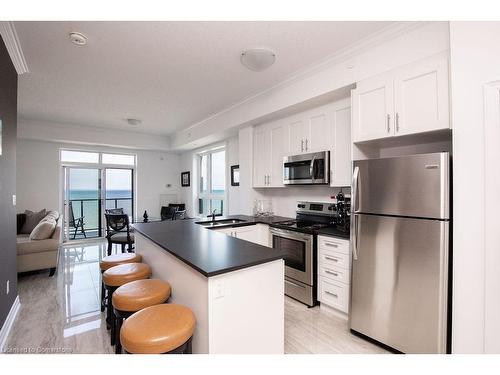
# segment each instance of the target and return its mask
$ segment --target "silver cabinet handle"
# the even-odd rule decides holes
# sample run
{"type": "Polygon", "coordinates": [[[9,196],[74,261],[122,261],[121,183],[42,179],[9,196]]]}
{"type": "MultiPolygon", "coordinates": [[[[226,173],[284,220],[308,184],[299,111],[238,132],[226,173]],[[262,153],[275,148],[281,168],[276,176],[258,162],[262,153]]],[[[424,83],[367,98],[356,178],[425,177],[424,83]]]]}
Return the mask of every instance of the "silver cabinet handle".
{"type": "Polygon", "coordinates": [[[305,150],[308,151],[308,139],[305,139],[305,150]]]}
{"type": "Polygon", "coordinates": [[[324,292],[335,297],[336,298],[338,298],[338,294],[328,291],[326,291],[324,292]]]}
{"type": "Polygon", "coordinates": [[[390,114],[387,114],[387,132],[390,133],[390,114]]]}
{"type": "Polygon", "coordinates": [[[338,276],[338,273],[328,270],[325,270],[325,273],[331,274],[335,276],[338,276]]]}
{"type": "Polygon", "coordinates": [[[303,153],[304,149],[304,141],[302,138],[301,143],[301,150],[303,153]]]}
{"type": "Polygon", "coordinates": [[[270,177],[272,176],[268,175],[268,185],[270,185],[270,177]]]}
{"type": "Polygon", "coordinates": [[[327,260],[332,260],[330,261],[338,262],[338,259],[333,257],[325,256],[324,258],[327,260]]]}
{"type": "Polygon", "coordinates": [[[399,132],[399,114],[400,113],[396,112],[396,132],[399,132]]]}
{"type": "Polygon", "coordinates": [[[330,246],[338,248],[338,244],[331,243],[327,242],[323,243],[328,246],[330,246]]]}

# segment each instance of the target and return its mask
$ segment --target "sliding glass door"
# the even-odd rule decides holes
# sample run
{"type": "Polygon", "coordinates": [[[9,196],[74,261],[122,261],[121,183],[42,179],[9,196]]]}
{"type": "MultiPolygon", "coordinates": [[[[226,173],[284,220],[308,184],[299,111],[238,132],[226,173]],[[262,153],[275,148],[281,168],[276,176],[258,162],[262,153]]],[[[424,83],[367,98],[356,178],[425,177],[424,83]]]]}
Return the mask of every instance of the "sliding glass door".
{"type": "Polygon", "coordinates": [[[101,170],[94,168],[64,167],[65,181],[65,239],[73,240],[102,237],[101,186],[101,170]]]}

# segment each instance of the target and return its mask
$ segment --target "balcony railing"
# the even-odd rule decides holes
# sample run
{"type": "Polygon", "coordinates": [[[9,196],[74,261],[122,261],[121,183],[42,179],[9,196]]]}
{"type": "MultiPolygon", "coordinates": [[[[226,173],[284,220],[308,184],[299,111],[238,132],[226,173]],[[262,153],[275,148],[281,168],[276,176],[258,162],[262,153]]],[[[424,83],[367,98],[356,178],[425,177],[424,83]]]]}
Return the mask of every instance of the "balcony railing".
{"type": "MultiPolygon", "coordinates": [[[[85,237],[81,228],[76,232],[75,240],[76,239],[99,237],[103,236],[103,231],[104,227],[102,217],[102,201],[105,200],[105,209],[119,208],[123,208],[125,213],[129,215],[131,221],[133,221],[133,198],[110,198],[102,199],[98,198],[90,199],[70,199],[69,201],[73,209],[74,220],[83,217],[85,237]]],[[[69,229],[68,238],[72,240],[75,228],[72,225],[69,229]]]]}

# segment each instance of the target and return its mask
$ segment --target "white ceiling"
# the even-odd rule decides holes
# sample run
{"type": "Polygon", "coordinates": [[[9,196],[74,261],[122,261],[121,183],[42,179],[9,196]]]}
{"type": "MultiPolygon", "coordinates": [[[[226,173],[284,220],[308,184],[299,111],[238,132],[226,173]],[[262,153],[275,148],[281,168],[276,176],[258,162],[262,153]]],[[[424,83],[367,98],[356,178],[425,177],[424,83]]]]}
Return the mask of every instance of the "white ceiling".
{"type": "Polygon", "coordinates": [[[169,134],[189,126],[246,98],[273,86],[352,43],[388,26],[391,22],[14,22],[30,72],[21,76],[19,82],[19,116],[26,119],[52,121],[64,123],[116,128],[156,134],[169,134]],[[258,73],[247,70],[239,62],[240,52],[246,48],[266,45],[277,53],[277,62],[266,71],[258,73]],[[83,32],[88,38],[88,45],[83,47],[73,45],[68,38],[69,31],[83,32]],[[133,127],[125,123],[125,118],[138,118],[144,122],[140,127],[133,127]]]}

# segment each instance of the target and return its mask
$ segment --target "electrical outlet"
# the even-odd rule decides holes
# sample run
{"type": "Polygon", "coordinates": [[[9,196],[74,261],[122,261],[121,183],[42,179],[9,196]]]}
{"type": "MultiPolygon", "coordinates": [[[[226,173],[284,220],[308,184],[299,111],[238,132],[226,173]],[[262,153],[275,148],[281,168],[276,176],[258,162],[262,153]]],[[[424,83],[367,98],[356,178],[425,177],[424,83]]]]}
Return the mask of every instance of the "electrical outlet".
{"type": "Polygon", "coordinates": [[[7,280],[6,287],[6,294],[9,294],[10,290],[10,280],[7,280]]]}
{"type": "Polygon", "coordinates": [[[215,288],[214,298],[217,299],[224,297],[224,284],[220,281],[216,283],[215,288]]]}
{"type": "Polygon", "coordinates": [[[15,194],[11,196],[13,197],[12,198],[13,206],[16,206],[16,199],[17,201],[16,196],[15,194]]]}

